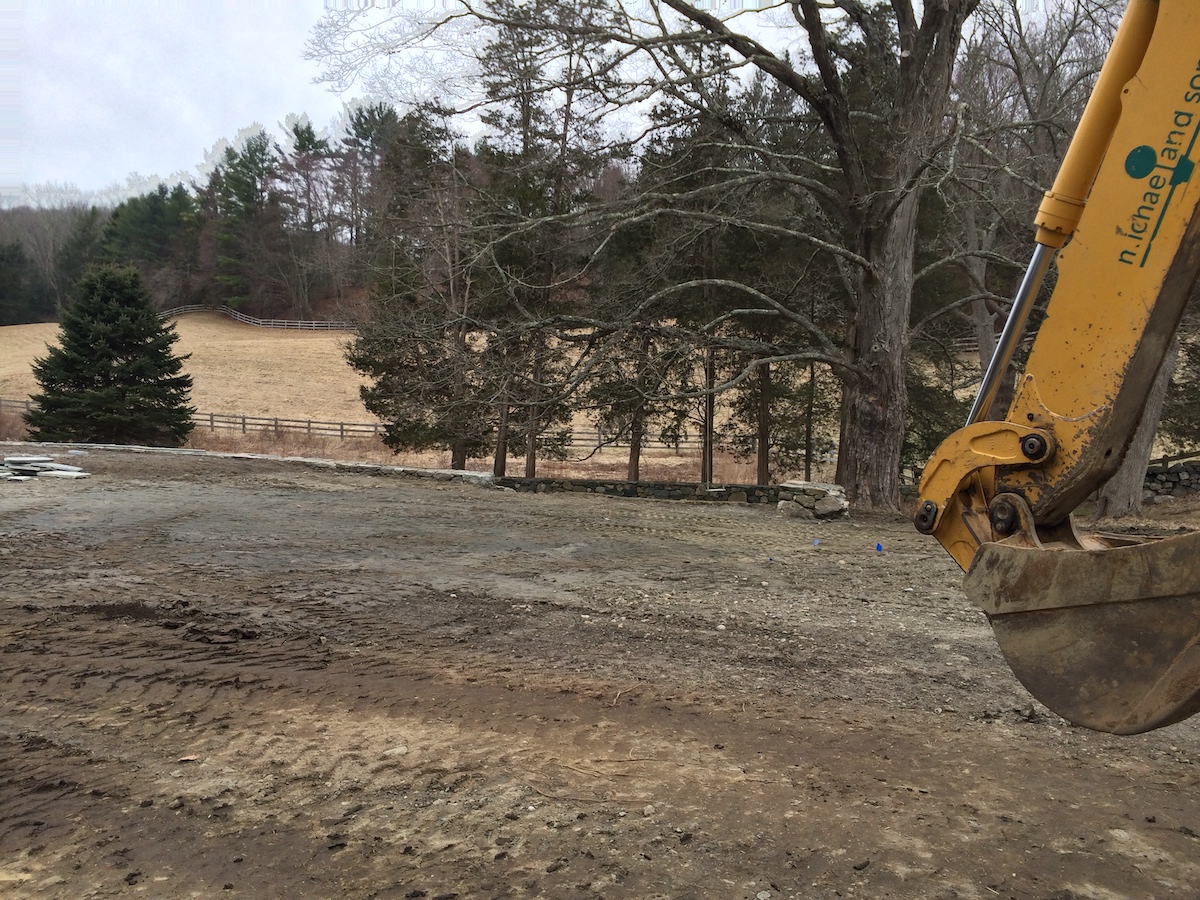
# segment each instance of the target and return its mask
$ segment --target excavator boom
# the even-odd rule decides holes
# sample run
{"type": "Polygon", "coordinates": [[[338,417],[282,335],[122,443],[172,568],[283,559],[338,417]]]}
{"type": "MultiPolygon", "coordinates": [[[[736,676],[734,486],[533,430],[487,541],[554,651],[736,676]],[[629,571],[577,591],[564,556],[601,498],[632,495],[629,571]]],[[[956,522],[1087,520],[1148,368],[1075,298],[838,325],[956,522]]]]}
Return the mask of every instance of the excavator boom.
{"type": "Polygon", "coordinates": [[[1132,734],[1169,724],[1200,711],[1200,535],[1139,544],[1078,534],[1070,520],[1071,512],[1118,469],[1200,270],[1200,62],[1200,4],[1192,0],[1132,0],[1055,184],[1044,200],[1036,219],[1038,247],[968,423],[940,446],[924,470],[916,523],[919,530],[934,535],[967,573],[966,593],[985,611],[1013,672],[1039,700],[1073,722],[1103,731],[1132,734]],[[1041,278],[1058,252],[1058,279],[1007,413],[1000,419],[986,420],[1041,278]]]}

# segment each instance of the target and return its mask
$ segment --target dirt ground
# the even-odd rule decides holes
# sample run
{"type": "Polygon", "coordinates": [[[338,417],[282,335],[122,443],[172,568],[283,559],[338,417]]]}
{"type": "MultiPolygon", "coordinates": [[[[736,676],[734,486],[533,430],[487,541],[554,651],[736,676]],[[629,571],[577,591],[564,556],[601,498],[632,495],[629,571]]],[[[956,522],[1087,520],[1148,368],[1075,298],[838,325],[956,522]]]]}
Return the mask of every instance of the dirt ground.
{"type": "Polygon", "coordinates": [[[282,462],[92,451],[84,460],[92,479],[0,484],[0,888],[3,897],[773,898],[1192,898],[1200,893],[1200,719],[1130,739],[1070,727],[1030,699],[1002,663],[984,619],[961,598],[958,572],[938,547],[900,519],[807,524],[750,506],[626,500],[587,495],[528,495],[429,480],[347,473],[282,462]]]}

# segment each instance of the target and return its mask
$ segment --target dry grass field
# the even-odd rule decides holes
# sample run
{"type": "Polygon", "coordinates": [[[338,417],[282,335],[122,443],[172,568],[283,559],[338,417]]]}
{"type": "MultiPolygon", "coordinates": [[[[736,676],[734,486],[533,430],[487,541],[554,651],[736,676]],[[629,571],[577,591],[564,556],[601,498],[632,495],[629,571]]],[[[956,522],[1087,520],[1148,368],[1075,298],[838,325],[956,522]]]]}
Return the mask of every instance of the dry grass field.
{"type": "MultiPolygon", "coordinates": [[[[372,420],[357,397],[361,378],[346,365],[342,352],[349,335],[339,332],[311,332],[246,326],[214,313],[190,314],[175,320],[179,337],[176,352],[190,355],[184,368],[194,379],[192,402],[199,411],[297,419],[364,423],[372,420]]],[[[37,390],[30,366],[35,358],[44,355],[48,344],[57,342],[58,327],[55,323],[0,327],[0,397],[23,400],[37,390]]]]}
{"type": "MultiPolygon", "coordinates": [[[[176,351],[190,356],[184,368],[194,379],[192,403],[199,412],[326,422],[369,423],[374,420],[359,400],[358,389],[363,380],[344,362],[344,349],[350,335],[340,332],[317,332],[255,327],[239,323],[214,313],[197,313],[175,319],[179,340],[176,351]]],[[[292,432],[243,434],[229,430],[196,429],[188,446],[215,450],[345,459],[430,467],[448,467],[448,453],[394,454],[377,441],[363,438],[342,441],[292,432]]],[[[23,400],[37,391],[31,365],[58,337],[56,323],[0,327],[0,399],[23,400]]],[[[607,450],[583,460],[539,462],[538,474],[551,477],[569,475],[609,478],[624,477],[626,451],[607,450]]],[[[696,481],[699,470],[698,453],[649,450],[643,456],[642,479],[696,481]]],[[[716,480],[731,483],[754,482],[754,464],[720,453],[714,463],[716,480]]],[[[21,438],[19,422],[0,422],[0,438],[21,438]]],[[[470,460],[468,469],[490,470],[490,460],[470,460]]],[[[522,474],[523,460],[510,460],[509,474],[522,474]]]]}

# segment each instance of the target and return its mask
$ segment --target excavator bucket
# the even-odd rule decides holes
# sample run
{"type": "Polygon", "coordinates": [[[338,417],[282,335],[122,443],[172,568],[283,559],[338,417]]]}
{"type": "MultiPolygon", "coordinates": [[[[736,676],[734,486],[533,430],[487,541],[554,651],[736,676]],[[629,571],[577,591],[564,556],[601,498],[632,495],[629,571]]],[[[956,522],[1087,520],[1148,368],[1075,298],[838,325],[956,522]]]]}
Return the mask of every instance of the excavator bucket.
{"type": "Polygon", "coordinates": [[[963,584],[969,597],[985,611],[1009,666],[1029,692],[1053,711],[1079,725],[1114,734],[1137,734],[1180,721],[1200,711],[1200,532],[1139,543],[1114,538],[1101,550],[1053,550],[1031,547],[1023,541],[983,544],[976,555],[963,584]]]}
{"type": "Polygon", "coordinates": [[[1110,733],[1133,734],[1172,724],[1200,711],[1200,533],[1137,543],[1075,534],[1070,514],[1119,470],[1200,272],[1200,6],[1196,0],[1131,0],[1052,190],[1046,194],[1035,218],[1038,245],[966,426],[946,439],[925,468],[915,526],[936,538],[968,573],[964,589],[988,616],[1007,663],[1034,696],[1071,722],[1110,733]],[[1059,274],[1005,414],[992,420],[999,386],[1011,377],[1010,363],[1055,252],[1059,274]]]}

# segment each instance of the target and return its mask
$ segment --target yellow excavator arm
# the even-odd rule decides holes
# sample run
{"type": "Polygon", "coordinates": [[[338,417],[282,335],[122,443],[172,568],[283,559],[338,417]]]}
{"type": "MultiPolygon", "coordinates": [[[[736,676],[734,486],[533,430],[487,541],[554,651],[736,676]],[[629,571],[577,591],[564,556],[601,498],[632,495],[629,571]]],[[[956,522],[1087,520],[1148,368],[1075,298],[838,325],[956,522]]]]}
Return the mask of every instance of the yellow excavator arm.
{"type": "Polygon", "coordinates": [[[1118,468],[1200,270],[1200,45],[1200,3],[1195,0],[1131,0],[1059,175],[1038,211],[1036,249],[967,425],[940,445],[923,472],[916,528],[935,537],[967,573],[965,592],[985,612],[1010,667],[1032,694],[1054,711],[1081,726],[1128,735],[1171,724],[1200,711],[1200,533],[1144,543],[1079,534],[1072,525],[1070,513],[1118,468]],[[994,421],[987,418],[1046,270],[1057,252],[1059,277],[1006,416],[994,421]]]}

